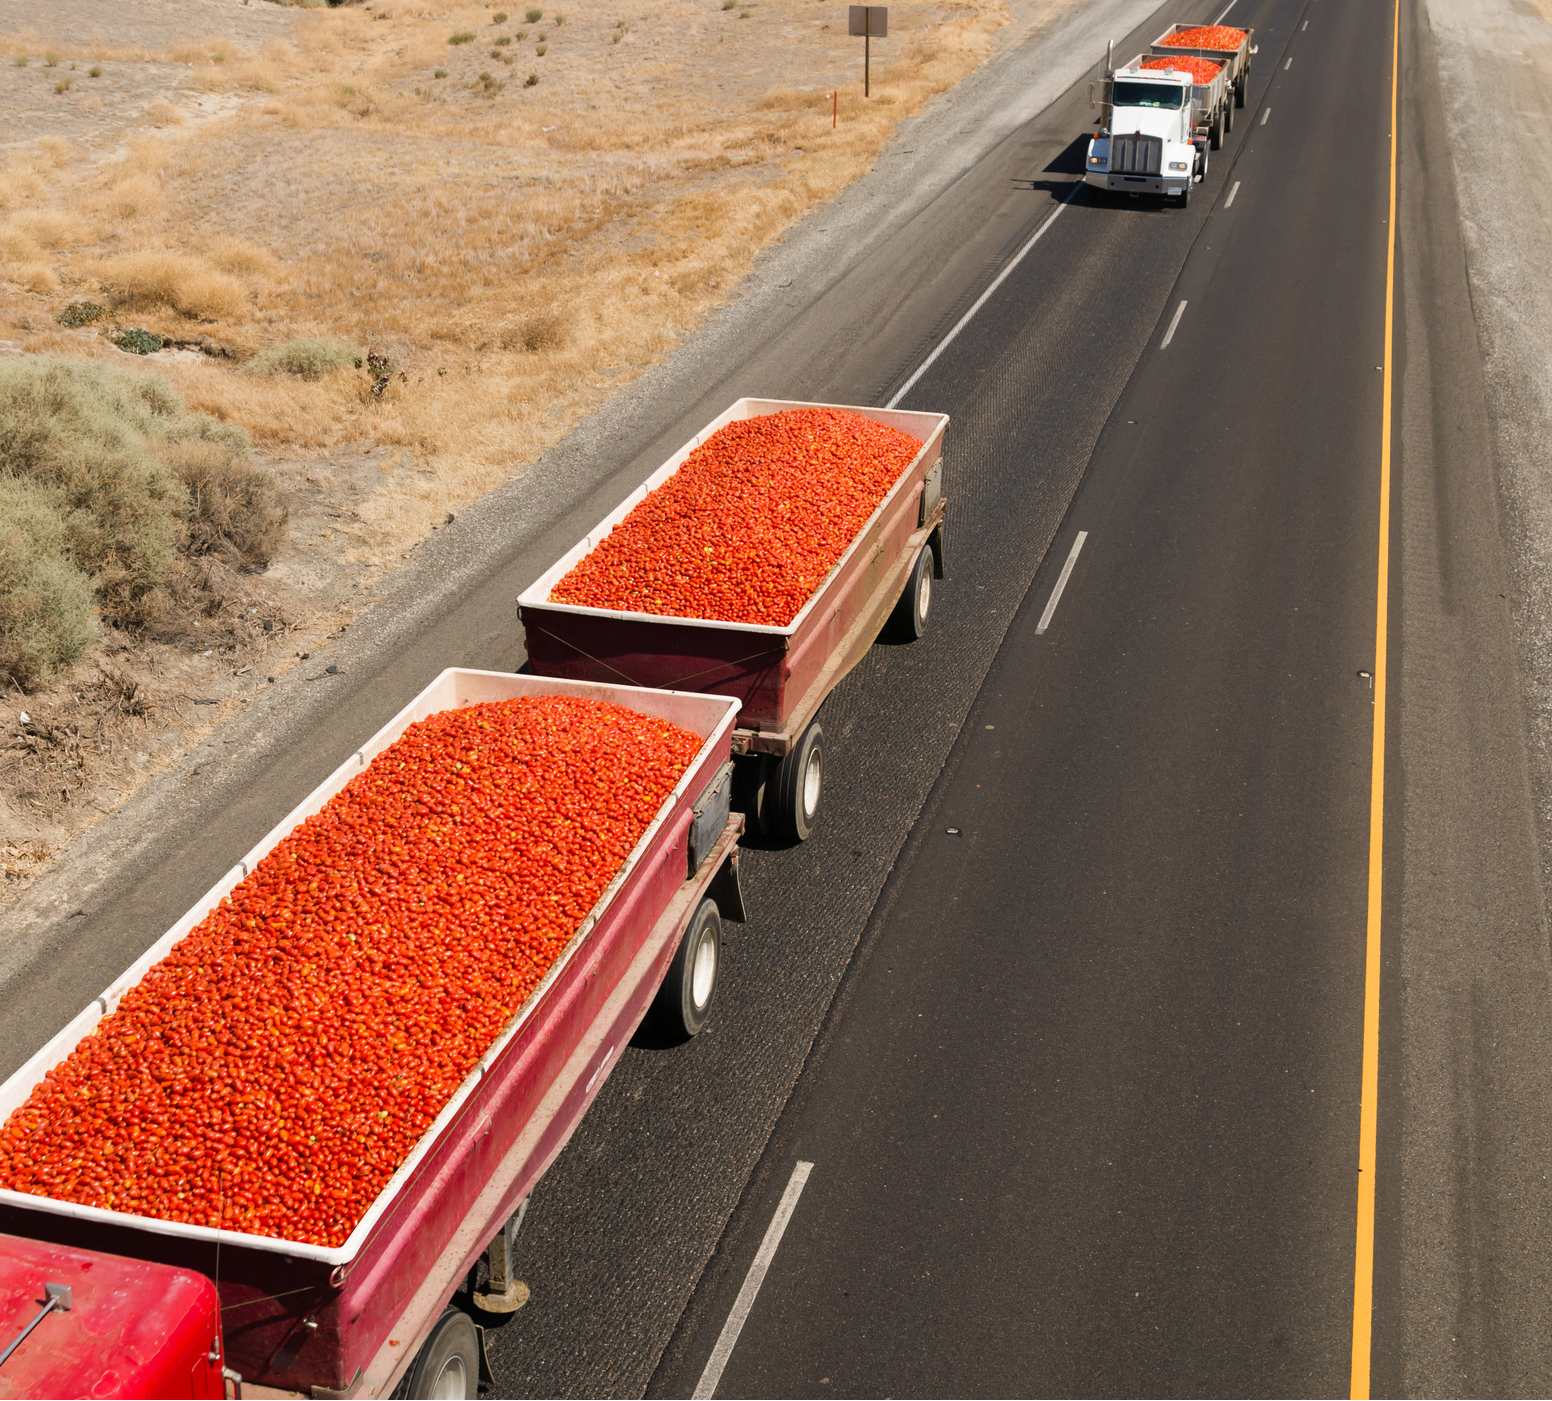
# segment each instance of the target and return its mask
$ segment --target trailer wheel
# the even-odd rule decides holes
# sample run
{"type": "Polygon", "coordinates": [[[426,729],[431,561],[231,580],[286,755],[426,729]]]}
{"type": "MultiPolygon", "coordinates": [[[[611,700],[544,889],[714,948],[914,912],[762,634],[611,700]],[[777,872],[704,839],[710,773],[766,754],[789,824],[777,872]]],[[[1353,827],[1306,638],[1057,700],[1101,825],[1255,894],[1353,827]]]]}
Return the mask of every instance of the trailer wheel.
{"type": "Polygon", "coordinates": [[[779,762],[772,780],[767,785],[765,806],[767,827],[773,834],[791,841],[805,841],[814,829],[822,790],[824,737],[820,724],[816,721],[809,725],[798,742],[779,762]]]}
{"type": "Polygon", "coordinates": [[[448,1308],[444,1313],[415,1361],[407,1394],[411,1398],[433,1398],[437,1401],[450,1401],[453,1397],[463,1401],[477,1396],[479,1377],[479,1343],[474,1324],[468,1315],[454,1308],[448,1308]]]}
{"type": "Polygon", "coordinates": [[[930,610],[935,560],[935,554],[929,542],[919,553],[906,585],[886,624],[886,630],[891,637],[903,641],[918,640],[926,630],[930,610]]]}
{"type": "Polygon", "coordinates": [[[1242,75],[1235,86],[1235,106],[1242,108],[1246,105],[1246,88],[1247,86],[1246,77],[1242,75]]]}
{"type": "Polygon", "coordinates": [[[681,941],[652,1005],[650,1016],[656,1027],[667,1034],[687,1040],[696,1036],[706,1023],[714,996],[720,964],[721,918],[715,899],[705,898],[697,909],[681,941]]]}
{"type": "Polygon", "coordinates": [[[1231,100],[1225,102],[1223,110],[1223,129],[1225,133],[1232,132],[1234,121],[1233,113],[1237,103],[1231,100]]]}

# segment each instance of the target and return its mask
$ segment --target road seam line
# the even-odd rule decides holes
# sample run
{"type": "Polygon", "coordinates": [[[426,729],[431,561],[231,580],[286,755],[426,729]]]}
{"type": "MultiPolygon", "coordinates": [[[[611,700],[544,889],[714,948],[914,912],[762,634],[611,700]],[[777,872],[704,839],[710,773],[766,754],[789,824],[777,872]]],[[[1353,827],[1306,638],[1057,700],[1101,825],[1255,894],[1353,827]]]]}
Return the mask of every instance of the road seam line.
{"type": "Polygon", "coordinates": [[[965,314],[886,405],[887,410],[895,408],[910,390],[958,335],[1046,232],[1083,186],[1081,179],[1074,183],[1073,189],[1011,260],[965,314]]]}
{"type": "Polygon", "coordinates": [[[768,1269],[814,1165],[800,1160],[795,1167],[763,1239],[693,1394],[694,1401],[709,1401],[714,1395],[728,1360],[749,1315],[768,1269]]]}
{"type": "Polygon", "coordinates": [[[1400,0],[1396,0],[1393,36],[1389,181],[1380,464],[1380,493],[1371,776],[1371,797],[1365,951],[1364,1000],[1350,1396],[1356,1401],[1368,1401],[1371,1387],[1375,1222],[1382,911],[1390,505],[1391,487],[1394,307],[1397,188],[1397,144],[1400,0]]]}
{"type": "Polygon", "coordinates": [[[1166,332],[1160,344],[1160,349],[1166,348],[1171,342],[1188,302],[1183,298],[1177,307],[1166,332]]]}
{"type": "Polygon", "coordinates": [[[1043,635],[1051,622],[1087,536],[1089,532],[1079,531],[1036,628],[1036,635],[1043,635]]]}

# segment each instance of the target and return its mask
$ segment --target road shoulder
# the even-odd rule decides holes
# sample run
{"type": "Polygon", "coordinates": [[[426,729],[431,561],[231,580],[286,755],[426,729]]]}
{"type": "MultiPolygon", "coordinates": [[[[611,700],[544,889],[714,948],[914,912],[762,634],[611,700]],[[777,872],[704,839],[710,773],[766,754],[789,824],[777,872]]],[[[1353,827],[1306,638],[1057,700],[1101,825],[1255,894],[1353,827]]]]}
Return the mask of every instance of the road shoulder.
{"type": "Polygon", "coordinates": [[[1470,176],[1481,121],[1503,131],[1502,94],[1462,90],[1474,62],[1462,50],[1460,20],[1498,7],[1430,0],[1404,22],[1398,280],[1399,442],[1392,598],[1400,625],[1392,650],[1399,680],[1390,747],[1385,1009],[1382,1039],[1381,1241],[1376,1294],[1375,1394],[1532,1394],[1544,1388],[1552,1353],[1545,1317],[1552,1210],[1544,1169],[1552,1146],[1552,1026],[1549,1021],[1547,945],[1522,678],[1537,684],[1521,618],[1510,613],[1511,578],[1539,568],[1524,552],[1532,483],[1503,413],[1520,371],[1507,360],[1530,353],[1523,329],[1508,323],[1495,280],[1507,275],[1497,248],[1483,270],[1480,170],[1470,176]],[[1501,517],[1497,469],[1508,508],[1501,517]]]}

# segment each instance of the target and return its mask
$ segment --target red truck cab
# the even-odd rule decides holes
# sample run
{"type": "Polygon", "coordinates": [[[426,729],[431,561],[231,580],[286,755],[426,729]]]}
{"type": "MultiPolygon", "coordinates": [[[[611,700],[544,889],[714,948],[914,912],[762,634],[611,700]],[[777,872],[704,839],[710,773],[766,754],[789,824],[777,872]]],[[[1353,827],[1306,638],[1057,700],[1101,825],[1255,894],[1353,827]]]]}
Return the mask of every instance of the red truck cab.
{"type": "Polygon", "coordinates": [[[213,1283],[201,1274],[160,1264],[56,1246],[0,1233],[0,1355],[0,1398],[221,1398],[225,1396],[218,1294],[213,1283]]]}

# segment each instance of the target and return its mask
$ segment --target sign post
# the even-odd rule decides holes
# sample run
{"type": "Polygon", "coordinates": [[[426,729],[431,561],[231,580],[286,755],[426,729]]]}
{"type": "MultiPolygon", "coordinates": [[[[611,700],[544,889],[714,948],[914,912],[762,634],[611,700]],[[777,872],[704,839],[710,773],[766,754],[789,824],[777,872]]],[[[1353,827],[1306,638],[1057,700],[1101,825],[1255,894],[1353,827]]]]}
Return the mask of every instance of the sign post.
{"type": "Polygon", "coordinates": [[[887,37],[887,6],[877,5],[850,5],[848,31],[850,36],[865,37],[865,97],[870,96],[870,49],[871,37],[887,37]]]}

